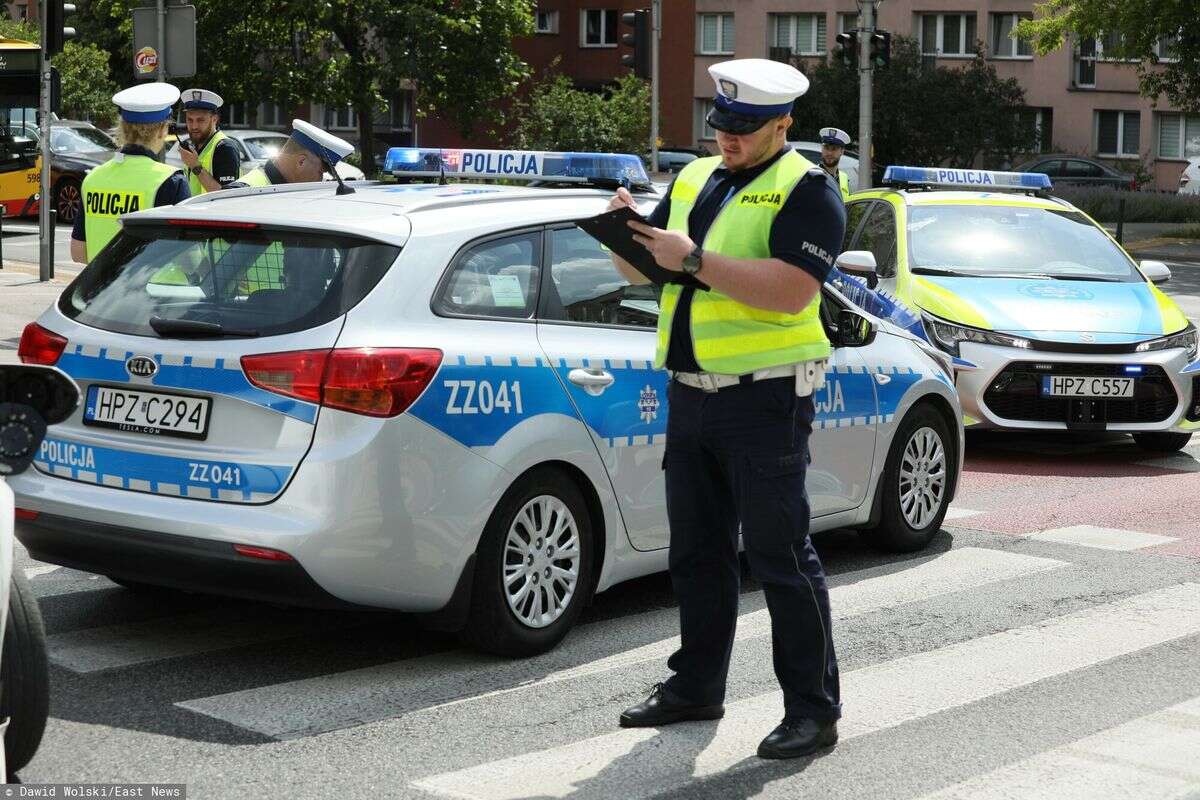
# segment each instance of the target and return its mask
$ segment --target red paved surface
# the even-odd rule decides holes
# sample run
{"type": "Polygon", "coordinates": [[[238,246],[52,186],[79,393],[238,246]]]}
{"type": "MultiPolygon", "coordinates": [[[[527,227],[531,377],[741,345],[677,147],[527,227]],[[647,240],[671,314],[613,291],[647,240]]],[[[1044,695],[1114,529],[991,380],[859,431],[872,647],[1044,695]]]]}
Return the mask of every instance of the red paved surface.
{"type": "Polygon", "coordinates": [[[949,521],[946,526],[1020,535],[1048,529],[1085,525],[1143,532],[1175,537],[1178,541],[1140,551],[1200,557],[1200,516],[1196,511],[1200,496],[1200,443],[1170,457],[1143,452],[1127,437],[1079,438],[989,434],[968,441],[964,472],[954,506],[984,513],[949,521]]]}

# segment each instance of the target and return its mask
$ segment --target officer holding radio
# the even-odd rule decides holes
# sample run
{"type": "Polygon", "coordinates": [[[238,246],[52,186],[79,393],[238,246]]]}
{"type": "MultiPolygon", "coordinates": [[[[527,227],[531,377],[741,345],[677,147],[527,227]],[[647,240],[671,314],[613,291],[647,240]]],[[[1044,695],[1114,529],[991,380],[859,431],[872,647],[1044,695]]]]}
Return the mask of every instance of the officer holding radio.
{"type": "MultiPolygon", "coordinates": [[[[709,67],[718,91],[707,123],[715,130],[720,156],[699,159],[685,166],[646,224],[628,223],[662,268],[695,276],[707,289],[667,282],[661,296],[656,365],[670,371],[668,432],[665,458],[667,505],[671,533],[669,568],[680,609],[681,645],[667,663],[673,674],[644,701],[621,714],[621,726],[642,727],[723,717],[725,689],[738,610],[740,568],[737,549],[740,530],[753,576],[762,584],[772,622],[774,669],[784,692],[784,719],[757,747],[761,758],[788,758],[806,755],[835,743],[841,709],[828,594],[823,567],[808,537],[809,507],[804,485],[814,413],[813,390],[822,386],[830,347],[819,316],[820,289],[841,246],[846,216],[836,179],[785,146],[793,101],[808,89],[808,79],[792,66],[762,59],[740,59],[709,67]]],[[[616,265],[631,283],[647,282],[633,266],[614,255],[616,265]]],[[[623,188],[610,203],[610,210],[635,203],[623,188]]]]}

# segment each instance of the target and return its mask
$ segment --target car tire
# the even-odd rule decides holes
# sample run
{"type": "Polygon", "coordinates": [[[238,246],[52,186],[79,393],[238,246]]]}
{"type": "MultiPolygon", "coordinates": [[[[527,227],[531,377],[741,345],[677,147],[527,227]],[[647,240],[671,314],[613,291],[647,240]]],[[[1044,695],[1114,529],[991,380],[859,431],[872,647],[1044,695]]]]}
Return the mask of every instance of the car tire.
{"type": "Polygon", "coordinates": [[[1187,446],[1192,436],[1191,432],[1141,432],[1132,434],[1134,441],[1143,450],[1159,453],[1167,453],[1179,451],[1187,446]]]}
{"type": "Polygon", "coordinates": [[[879,522],[876,526],[862,533],[872,546],[884,551],[897,553],[918,551],[926,547],[940,529],[949,505],[951,482],[957,451],[944,418],[929,405],[918,405],[905,416],[898,428],[889,451],[881,477],[879,522]]]}
{"type": "Polygon", "coordinates": [[[63,177],[58,183],[54,191],[54,206],[57,212],[57,222],[73,223],[82,207],[82,200],[81,183],[77,178],[69,177],[63,177]]]}
{"type": "Polygon", "coordinates": [[[563,639],[589,600],[593,590],[594,536],[586,503],[577,485],[559,470],[537,468],[512,487],[497,506],[485,528],[479,544],[468,620],[461,637],[470,645],[487,652],[510,657],[525,657],[548,651],[563,639]],[[546,584],[546,574],[552,567],[574,575],[573,585],[557,574],[546,584]],[[550,609],[539,615],[538,608],[550,609]]]}
{"type": "Polygon", "coordinates": [[[0,718],[9,717],[10,721],[3,742],[7,770],[11,776],[29,763],[39,747],[46,725],[49,709],[49,671],[44,627],[37,601],[25,576],[19,571],[14,571],[10,591],[8,620],[4,636],[0,674],[0,718]]]}

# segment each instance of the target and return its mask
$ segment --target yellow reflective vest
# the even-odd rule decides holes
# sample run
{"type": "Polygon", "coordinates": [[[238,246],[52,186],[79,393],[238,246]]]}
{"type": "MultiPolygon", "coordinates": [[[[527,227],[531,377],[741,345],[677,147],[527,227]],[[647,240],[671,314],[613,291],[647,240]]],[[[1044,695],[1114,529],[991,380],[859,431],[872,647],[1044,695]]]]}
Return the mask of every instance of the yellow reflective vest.
{"type": "Polygon", "coordinates": [[[161,163],[148,156],[118,153],[109,161],[93,169],[85,178],[82,184],[84,227],[88,260],[93,259],[120,230],[121,226],[119,219],[121,215],[153,207],[157,191],[162,184],[179,170],[175,167],[161,163]]]}
{"type": "Polygon", "coordinates": [[[272,185],[270,180],[263,167],[259,167],[240,177],[239,182],[249,187],[263,187],[272,185]]]}
{"type": "MultiPolygon", "coordinates": [[[[211,175],[213,174],[212,167],[212,162],[217,145],[227,137],[223,132],[217,131],[209,138],[204,147],[198,154],[199,165],[211,175]]],[[[205,189],[198,176],[188,171],[188,180],[192,195],[196,196],[205,193],[210,190],[205,189]]]]}
{"type": "MultiPolygon", "coordinates": [[[[750,307],[714,290],[695,292],[691,308],[690,330],[697,362],[703,371],[734,375],[827,357],[832,351],[819,317],[820,293],[801,312],[793,314],[750,307]]],[[[794,151],[789,151],[725,203],[700,245],[706,251],[743,259],[770,259],[770,227],[792,190],[814,165],[794,151]]],[[[679,173],[671,193],[668,229],[688,233],[688,216],[706,182],[722,161],[719,156],[694,160],[679,173]]],[[[663,288],[657,332],[656,367],[665,366],[674,313],[683,287],[669,283],[663,288]]]]}

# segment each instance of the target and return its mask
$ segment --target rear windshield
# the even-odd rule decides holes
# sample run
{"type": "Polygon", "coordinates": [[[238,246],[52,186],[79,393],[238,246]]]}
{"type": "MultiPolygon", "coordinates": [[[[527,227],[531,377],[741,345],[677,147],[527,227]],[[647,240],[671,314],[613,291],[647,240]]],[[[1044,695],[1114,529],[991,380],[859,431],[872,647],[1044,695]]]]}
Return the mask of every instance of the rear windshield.
{"type": "Polygon", "coordinates": [[[158,336],[150,318],[221,325],[221,331],[204,335],[279,335],[307,329],[329,322],[352,308],[375,286],[400,253],[398,247],[340,235],[260,229],[199,228],[137,225],[126,227],[100,255],[89,264],[63,294],[58,305],[65,315],[85,325],[133,335],[158,336]]]}

